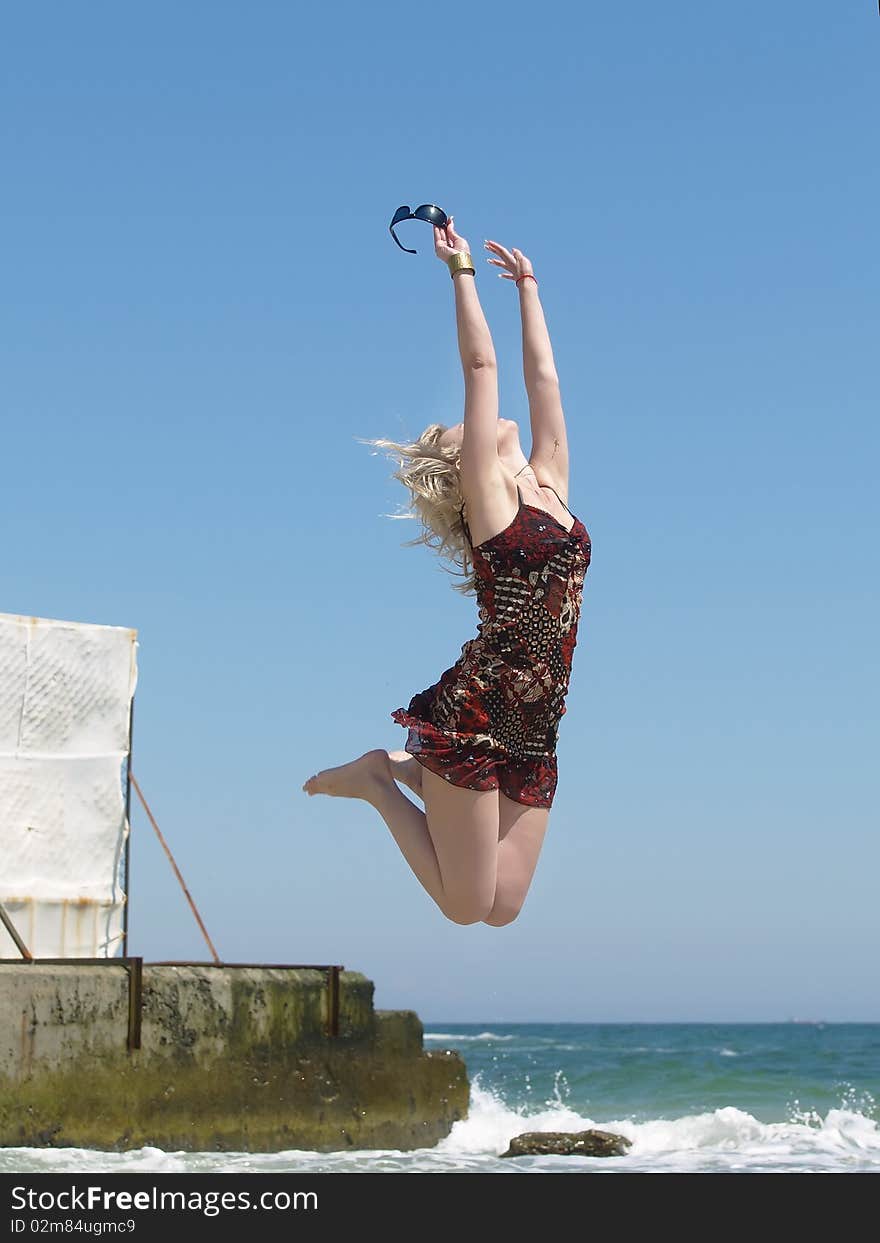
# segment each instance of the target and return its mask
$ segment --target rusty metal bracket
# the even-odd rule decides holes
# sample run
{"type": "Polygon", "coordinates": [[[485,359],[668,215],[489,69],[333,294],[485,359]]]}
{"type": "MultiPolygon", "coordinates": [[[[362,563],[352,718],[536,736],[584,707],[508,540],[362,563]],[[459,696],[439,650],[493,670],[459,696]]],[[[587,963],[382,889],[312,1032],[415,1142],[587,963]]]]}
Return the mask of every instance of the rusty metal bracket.
{"type": "Polygon", "coordinates": [[[91,958],[35,958],[29,955],[26,959],[0,959],[0,964],[6,965],[15,964],[24,966],[43,965],[122,967],[126,969],[128,980],[128,1004],[127,1047],[129,1051],[141,1048],[143,981],[143,959],[139,957],[91,958]]]}
{"type": "Polygon", "coordinates": [[[129,778],[136,792],[175,874],[180,884],[195,919],[212,955],[215,965],[220,965],[220,959],[199,912],[170,849],[142,792],[136,777],[129,764],[129,778]]]}
{"type": "Polygon", "coordinates": [[[327,1035],[332,1038],[339,1036],[339,999],[340,995],[339,980],[340,966],[332,965],[326,968],[327,972],[327,1035]]]}
{"type": "Polygon", "coordinates": [[[143,957],[129,957],[123,961],[128,971],[129,985],[129,993],[127,1047],[130,1052],[141,1048],[142,1021],[143,977],[143,957]]]}
{"type": "Polygon", "coordinates": [[[10,917],[0,902],[0,920],[17,948],[23,960],[28,961],[32,961],[33,957],[25,945],[10,917]]]}

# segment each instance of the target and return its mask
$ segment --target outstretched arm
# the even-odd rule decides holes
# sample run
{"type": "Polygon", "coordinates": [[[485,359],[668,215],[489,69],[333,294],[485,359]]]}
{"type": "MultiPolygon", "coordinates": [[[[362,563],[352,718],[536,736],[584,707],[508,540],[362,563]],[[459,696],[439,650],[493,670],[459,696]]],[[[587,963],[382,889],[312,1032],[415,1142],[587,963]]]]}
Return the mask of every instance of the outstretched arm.
{"type": "MultiPolygon", "coordinates": [[[[464,426],[461,450],[461,474],[465,487],[482,487],[501,478],[497,452],[497,425],[499,408],[497,366],[493,341],[479,298],[474,274],[462,270],[452,275],[459,349],[465,382],[464,426]]],[[[468,242],[455,232],[452,216],[445,230],[434,227],[436,255],[445,262],[457,251],[469,252],[468,242]]]]}
{"type": "Polygon", "coordinates": [[[517,248],[509,251],[492,241],[487,241],[486,246],[496,258],[488,261],[502,269],[501,276],[514,281],[523,276],[518,285],[522,328],[523,368],[529,404],[532,436],[530,463],[539,479],[546,478],[567,499],[569,482],[569,454],[559,381],[550,340],[536,281],[529,278],[532,274],[532,263],[517,248]]]}

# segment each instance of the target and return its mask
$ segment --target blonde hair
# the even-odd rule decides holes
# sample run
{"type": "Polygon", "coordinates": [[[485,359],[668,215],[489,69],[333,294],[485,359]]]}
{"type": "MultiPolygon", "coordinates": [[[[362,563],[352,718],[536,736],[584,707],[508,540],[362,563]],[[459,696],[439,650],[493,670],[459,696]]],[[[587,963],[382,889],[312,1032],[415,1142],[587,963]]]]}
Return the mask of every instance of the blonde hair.
{"type": "Polygon", "coordinates": [[[436,422],[427,427],[415,441],[405,444],[381,438],[360,441],[375,447],[398,461],[398,468],[392,475],[410,491],[411,497],[408,512],[384,515],[394,519],[419,519],[422,524],[421,533],[413,539],[404,542],[404,546],[424,544],[437,550],[438,554],[451,563],[453,568],[442,567],[463,580],[453,584],[454,589],[464,593],[474,593],[475,581],[470,546],[467,541],[460,511],[463,501],[460,483],[460,450],[452,446],[441,446],[439,441],[448,428],[436,422]]]}

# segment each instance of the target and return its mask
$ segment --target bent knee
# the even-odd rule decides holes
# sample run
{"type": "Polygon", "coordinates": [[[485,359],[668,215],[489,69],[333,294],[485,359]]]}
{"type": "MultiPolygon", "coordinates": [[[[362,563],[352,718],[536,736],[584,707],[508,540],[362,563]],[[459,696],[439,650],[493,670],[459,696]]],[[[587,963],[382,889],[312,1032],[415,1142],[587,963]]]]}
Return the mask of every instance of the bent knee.
{"type": "Polygon", "coordinates": [[[475,899],[471,900],[446,901],[443,907],[443,912],[451,921],[461,925],[469,925],[487,921],[492,909],[492,903],[475,899]]]}
{"type": "Polygon", "coordinates": [[[507,926],[515,921],[522,909],[521,905],[501,904],[496,903],[484,918],[483,922],[490,926],[497,927],[507,926]]]}

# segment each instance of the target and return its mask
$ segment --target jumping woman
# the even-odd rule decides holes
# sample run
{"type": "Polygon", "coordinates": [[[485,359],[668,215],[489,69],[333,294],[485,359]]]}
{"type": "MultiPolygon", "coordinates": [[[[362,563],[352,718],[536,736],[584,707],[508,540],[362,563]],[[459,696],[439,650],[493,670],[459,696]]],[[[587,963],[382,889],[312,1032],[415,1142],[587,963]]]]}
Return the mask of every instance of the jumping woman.
{"type": "Polygon", "coordinates": [[[557,782],[556,742],[568,688],[585,576],[592,555],[588,529],[567,510],[569,459],[559,382],[531,262],[520,252],[487,240],[488,260],[519,288],[525,380],[530,410],[532,449],[526,460],[515,421],[500,418],[496,359],[491,335],[480,304],[469,247],[450,217],[445,228],[434,227],[435,252],[452,276],[465,394],[463,422],[451,427],[433,424],[411,445],[371,440],[400,461],[395,476],[409,488],[413,515],[421,519],[423,531],[416,541],[434,547],[457,567],[463,579],[459,589],[476,595],[480,619],[477,636],[464,644],[459,660],[432,686],[390,715],[409,731],[404,751],[371,750],[347,764],[321,771],[304,782],[305,792],[363,799],[379,811],[416,878],[446,916],[457,924],[507,925],[516,918],[526,897],[543,843],[557,782]],[[398,786],[404,785],[424,803],[422,812],[398,786]]]}

